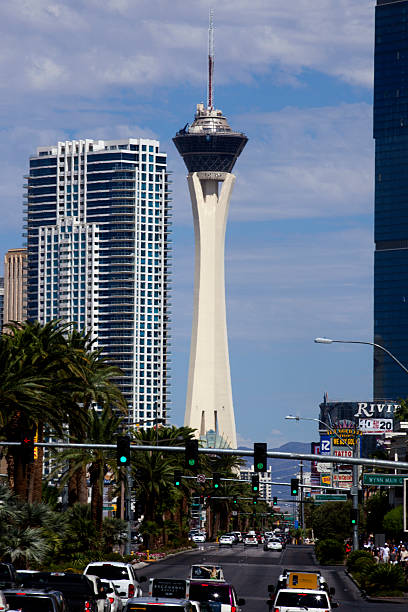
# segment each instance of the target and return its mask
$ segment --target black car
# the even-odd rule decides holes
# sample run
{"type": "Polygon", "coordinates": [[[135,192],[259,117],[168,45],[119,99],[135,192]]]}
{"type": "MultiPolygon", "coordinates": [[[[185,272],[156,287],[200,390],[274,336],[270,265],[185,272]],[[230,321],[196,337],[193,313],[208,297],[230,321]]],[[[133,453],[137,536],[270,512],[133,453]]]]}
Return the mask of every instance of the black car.
{"type": "Polygon", "coordinates": [[[97,600],[102,598],[106,600],[106,595],[104,592],[98,595],[95,594],[93,583],[85,575],[66,572],[36,572],[30,573],[22,572],[18,572],[20,583],[24,588],[31,588],[55,590],[60,591],[63,595],[66,601],[67,607],[67,612],[84,612],[85,609],[88,612],[98,612],[97,600]]]}
{"type": "Polygon", "coordinates": [[[0,565],[0,589],[10,588],[10,589],[18,587],[18,581],[16,571],[14,567],[11,563],[1,562],[0,565]]]}
{"type": "Polygon", "coordinates": [[[22,589],[6,589],[3,591],[7,602],[11,610],[20,610],[23,612],[69,612],[64,597],[61,592],[52,590],[34,589],[22,589]]]}

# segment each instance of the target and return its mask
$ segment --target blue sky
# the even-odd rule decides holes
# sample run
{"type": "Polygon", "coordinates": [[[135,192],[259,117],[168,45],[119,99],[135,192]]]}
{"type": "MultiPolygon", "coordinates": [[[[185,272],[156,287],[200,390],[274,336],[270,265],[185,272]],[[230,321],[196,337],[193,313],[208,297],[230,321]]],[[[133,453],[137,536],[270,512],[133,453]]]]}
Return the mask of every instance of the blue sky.
{"type": "Polygon", "coordinates": [[[192,314],[194,239],[185,168],[170,139],[181,126],[193,119],[196,103],[205,101],[208,10],[215,7],[215,104],[225,112],[232,127],[246,133],[250,139],[236,166],[237,180],[232,198],[226,244],[226,288],[232,383],[238,435],[241,442],[264,441],[275,447],[289,440],[307,441],[318,438],[315,424],[284,421],[285,414],[315,416],[324,392],[333,400],[368,401],[372,396],[372,351],[368,346],[314,345],[315,336],[372,341],[373,329],[373,171],[372,108],[374,0],[250,0],[26,0],[6,0],[0,4],[0,97],[1,125],[0,154],[0,252],[22,245],[21,231],[23,182],[29,156],[37,147],[72,138],[106,138],[150,136],[159,139],[173,173],[173,242],[172,421],[179,425],[183,422],[192,314]]]}

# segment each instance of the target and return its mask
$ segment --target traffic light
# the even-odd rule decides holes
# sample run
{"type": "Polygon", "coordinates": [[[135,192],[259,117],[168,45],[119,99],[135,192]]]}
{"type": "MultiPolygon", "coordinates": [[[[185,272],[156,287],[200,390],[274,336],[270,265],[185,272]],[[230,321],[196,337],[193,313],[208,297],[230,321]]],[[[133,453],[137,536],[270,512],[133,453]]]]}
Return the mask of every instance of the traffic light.
{"type": "Polygon", "coordinates": [[[192,440],[190,439],[185,441],[185,467],[195,470],[198,466],[198,440],[192,440]]]}
{"type": "Polygon", "coordinates": [[[259,475],[253,475],[252,478],[252,492],[258,495],[259,491],[259,475]]]}
{"type": "Polygon", "coordinates": [[[130,463],[130,435],[121,435],[117,437],[117,462],[118,466],[128,466],[130,463]]]}
{"type": "Polygon", "coordinates": [[[267,471],[267,443],[254,443],[254,472],[263,472],[267,471]]]}
{"type": "Polygon", "coordinates": [[[20,456],[23,464],[25,465],[30,464],[34,462],[34,436],[32,431],[21,436],[20,456]]]}
{"type": "Polygon", "coordinates": [[[213,473],[213,485],[214,489],[218,489],[220,487],[221,483],[221,478],[219,473],[213,473]]]}
{"type": "Polygon", "coordinates": [[[232,498],[233,504],[237,504],[237,497],[235,496],[232,498]]]}
{"type": "Polygon", "coordinates": [[[358,509],[356,508],[352,508],[351,511],[351,523],[353,526],[358,524],[358,509]]]}
{"type": "Polygon", "coordinates": [[[206,505],[207,507],[210,506],[211,500],[211,494],[207,494],[206,499],[206,505]]]}
{"type": "Polygon", "coordinates": [[[180,470],[176,470],[174,473],[174,484],[176,487],[180,487],[181,483],[181,479],[182,475],[180,470]]]}
{"type": "Polygon", "coordinates": [[[253,505],[256,505],[257,503],[257,497],[254,496],[253,499],[253,505]]]}
{"type": "Polygon", "coordinates": [[[291,480],[291,494],[292,496],[296,496],[298,495],[299,487],[299,480],[294,478],[292,479],[291,480]]]}
{"type": "Polygon", "coordinates": [[[273,504],[274,506],[277,505],[278,501],[278,499],[275,495],[273,498],[273,504]]]}
{"type": "Polygon", "coordinates": [[[199,498],[199,501],[200,505],[204,505],[204,496],[202,493],[199,498]]]}

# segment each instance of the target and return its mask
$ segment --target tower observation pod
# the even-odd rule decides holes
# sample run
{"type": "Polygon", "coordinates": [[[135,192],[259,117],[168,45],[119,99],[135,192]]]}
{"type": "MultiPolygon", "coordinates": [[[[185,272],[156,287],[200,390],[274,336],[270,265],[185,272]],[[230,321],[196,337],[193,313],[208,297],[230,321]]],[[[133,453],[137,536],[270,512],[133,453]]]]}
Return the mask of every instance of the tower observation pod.
{"type": "Polygon", "coordinates": [[[232,190],[235,180],[232,170],[238,157],[247,143],[247,137],[242,133],[232,131],[223,112],[212,107],[212,87],[210,82],[208,105],[198,104],[194,122],[179,131],[172,140],[185,163],[188,171],[187,178],[193,213],[195,240],[194,308],[185,417],[185,425],[197,430],[200,437],[205,437],[209,431],[215,432],[217,442],[236,448],[237,444],[231,385],[225,305],[224,258],[226,224],[232,190]]]}

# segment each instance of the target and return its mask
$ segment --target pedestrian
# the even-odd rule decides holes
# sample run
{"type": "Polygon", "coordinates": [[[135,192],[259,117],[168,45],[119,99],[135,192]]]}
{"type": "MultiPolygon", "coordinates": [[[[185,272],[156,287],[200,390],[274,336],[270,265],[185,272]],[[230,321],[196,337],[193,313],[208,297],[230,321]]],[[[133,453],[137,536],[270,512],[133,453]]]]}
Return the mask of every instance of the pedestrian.
{"type": "Polygon", "coordinates": [[[383,563],[387,563],[389,562],[390,554],[390,549],[387,543],[386,542],[383,548],[383,553],[382,557],[383,563]]]}

